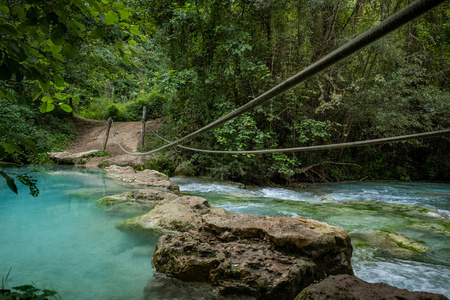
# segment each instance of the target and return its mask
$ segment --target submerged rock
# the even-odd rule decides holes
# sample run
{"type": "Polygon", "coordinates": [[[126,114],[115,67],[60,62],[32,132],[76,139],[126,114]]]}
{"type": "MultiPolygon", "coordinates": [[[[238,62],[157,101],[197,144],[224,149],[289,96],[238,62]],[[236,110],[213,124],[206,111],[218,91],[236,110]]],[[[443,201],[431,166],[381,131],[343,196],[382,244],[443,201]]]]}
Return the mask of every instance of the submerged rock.
{"type": "Polygon", "coordinates": [[[114,177],[117,181],[122,182],[133,185],[141,185],[148,186],[156,188],[164,189],[174,193],[179,194],[180,191],[178,185],[174,182],[170,181],[169,177],[164,174],[154,170],[145,169],[145,170],[136,172],[131,166],[123,167],[114,165],[105,168],[105,170],[110,176],[114,177]]]}
{"type": "Polygon", "coordinates": [[[350,263],[352,251],[350,238],[343,229],[330,226],[324,223],[303,218],[295,219],[283,217],[272,218],[252,215],[238,215],[221,211],[214,211],[207,201],[198,197],[191,197],[189,206],[197,213],[193,214],[186,208],[186,204],[180,206],[180,198],[165,204],[156,206],[147,216],[147,221],[153,226],[157,223],[162,227],[169,227],[182,232],[165,235],[159,238],[153,258],[153,263],[157,271],[185,281],[204,281],[216,286],[221,294],[234,294],[247,295],[261,299],[292,299],[306,286],[331,274],[354,274],[350,263]],[[166,214],[180,211],[185,213],[184,220],[181,224],[172,224],[176,219],[166,214]],[[176,204],[176,205],[154,213],[152,211],[167,204],[176,204]]]}
{"type": "Polygon", "coordinates": [[[432,250],[425,245],[400,234],[396,233],[392,233],[376,230],[364,233],[356,233],[352,234],[352,238],[368,242],[371,245],[377,248],[381,252],[386,253],[393,256],[401,258],[409,258],[413,256],[431,251],[432,250]]]}
{"type": "Polygon", "coordinates": [[[423,292],[413,292],[403,289],[396,288],[384,283],[368,283],[356,277],[348,275],[339,275],[335,276],[331,276],[320,282],[312,285],[303,290],[294,300],[327,300],[331,299],[336,300],[396,300],[400,299],[411,300],[444,300],[448,298],[443,295],[423,292]]]}

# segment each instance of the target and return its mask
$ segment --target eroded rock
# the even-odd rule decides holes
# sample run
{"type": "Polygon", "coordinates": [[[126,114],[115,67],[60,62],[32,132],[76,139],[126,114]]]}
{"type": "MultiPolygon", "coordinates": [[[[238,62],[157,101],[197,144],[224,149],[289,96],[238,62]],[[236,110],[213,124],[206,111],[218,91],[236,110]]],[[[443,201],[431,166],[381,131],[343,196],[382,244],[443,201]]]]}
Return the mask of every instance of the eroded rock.
{"type": "Polygon", "coordinates": [[[133,185],[142,185],[157,188],[164,189],[174,193],[179,194],[179,188],[177,184],[171,181],[168,176],[164,174],[157,171],[153,170],[146,169],[142,171],[135,171],[131,166],[123,167],[114,165],[105,168],[106,173],[114,178],[118,181],[133,185]]]}
{"type": "MultiPolygon", "coordinates": [[[[261,216],[247,215],[204,213],[200,224],[194,221],[190,231],[165,235],[159,238],[153,258],[153,263],[157,271],[185,281],[205,281],[217,287],[221,294],[235,294],[248,295],[261,299],[293,299],[298,292],[316,280],[320,280],[331,274],[353,274],[350,263],[352,248],[349,237],[344,230],[317,221],[279,217],[270,218],[261,216]]],[[[176,203],[178,199],[170,203],[176,203]]]]}
{"type": "Polygon", "coordinates": [[[210,205],[205,198],[190,196],[183,196],[170,201],[161,202],[155,205],[147,214],[130,219],[120,223],[117,225],[119,229],[126,230],[151,231],[157,231],[161,232],[168,231],[183,231],[196,230],[202,227],[202,217],[207,214],[224,215],[228,214],[224,209],[218,208],[210,205]]]}
{"type": "Polygon", "coordinates": [[[403,289],[396,288],[384,283],[368,283],[354,276],[346,275],[339,275],[335,276],[331,276],[320,282],[312,285],[303,290],[294,300],[327,300],[331,299],[336,300],[396,300],[400,299],[409,300],[444,300],[448,298],[443,295],[423,292],[413,292],[403,289]]]}
{"type": "Polygon", "coordinates": [[[129,192],[123,193],[119,195],[109,196],[102,198],[95,203],[102,205],[108,206],[122,204],[132,204],[145,205],[151,207],[160,202],[165,201],[171,201],[178,198],[180,196],[175,194],[167,192],[162,191],[157,189],[136,189],[129,192]]]}
{"type": "Polygon", "coordinates": [[[67,151],[61,152],[52,152],[48,154],[50,159],[60,164],[65,164],[72,165],[79,164],[84,162],[83,158],[86,156],[92,155],[97,153],[101,151],[99,150],[92,150],[88,151],[74,153],[66,152],[67,151]]]}

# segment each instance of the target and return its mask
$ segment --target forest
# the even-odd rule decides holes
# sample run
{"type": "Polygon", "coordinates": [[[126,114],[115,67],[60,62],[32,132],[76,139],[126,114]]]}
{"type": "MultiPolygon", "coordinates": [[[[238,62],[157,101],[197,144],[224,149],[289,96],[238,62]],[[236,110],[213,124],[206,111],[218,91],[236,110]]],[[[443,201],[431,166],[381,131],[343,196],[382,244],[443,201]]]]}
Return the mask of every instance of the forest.
{"type": "MultiPolygon", "coordinates": [[[[102,121],[112,116],[115,121],[140,121],[143,106],[148,106],[148,119],[161,118],[165,122],[158,132],[170,141],[185,136],[250,101],[409,4],[410,0],[179,0],[74,0],[64,1],[42,0],[0,0],[0,167],[49,163],[47,152],[61,150],[75,137],[72,115],[102,121]]],[[[261,106],[211,131],[186,142],[184,146],[215,150],[258,150],[330,144],[450,129],[450,1],[444,3],[362,50],[261,106]]],[[[174,147],[147,161],[147,167],[163,171],[170,175],[205,176],[248,183],[289,185],[301,182],[324,182],[350,180],[450,180],[450,139],[449,135],[438,137],[344,149],[311,152],[241,155],[197,153],[174,147]]],[[[165,144],[150,134],[143,152],[165,144]]],[[[2,170],[0,174],[9,182],[13,179],[2,170]]],[[[29,177],[17,178],[26,183],[29,177]]]]}

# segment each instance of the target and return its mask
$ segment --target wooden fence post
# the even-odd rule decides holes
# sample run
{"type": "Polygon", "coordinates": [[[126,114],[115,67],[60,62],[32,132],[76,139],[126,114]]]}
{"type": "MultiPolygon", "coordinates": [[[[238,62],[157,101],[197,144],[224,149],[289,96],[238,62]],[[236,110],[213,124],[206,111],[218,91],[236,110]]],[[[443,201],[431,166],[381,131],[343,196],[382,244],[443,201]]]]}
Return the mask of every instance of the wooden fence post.
{"type": "Polygon", "coordinates": [[[143,106],[142,122],[141,135],[140,137],[139,148],[143,149],[142,148],[144,147],[145,129],[146,122],[147,108],[146,106],[143,106]]]}
{"type": "Polygon", "coordinates": [[[72,118],[73,116],[74,118],[74,110],[73,103],[73,99],[71,96],[69,99],[69,105],[72,109],[70,114],[72,118]]]}
{"type": "Polygon", "coordinates": [[[110,129],[112,121],[112,117],[109,117],[107,123],[106,131],[105,136],[105,138],[103,146],[102,151],[105,151],[108,140],[110,129]]]}

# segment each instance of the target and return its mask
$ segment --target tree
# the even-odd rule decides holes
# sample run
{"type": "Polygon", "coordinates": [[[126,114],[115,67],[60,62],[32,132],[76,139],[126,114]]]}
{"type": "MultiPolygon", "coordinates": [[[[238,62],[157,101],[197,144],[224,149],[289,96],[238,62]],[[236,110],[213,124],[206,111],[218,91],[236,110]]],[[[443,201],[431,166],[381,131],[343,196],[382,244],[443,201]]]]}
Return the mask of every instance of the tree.
{"type": "MultiPolygon", "coordinates": [[[[136,43],[134,38],[141,38],[139,26],[131,23],[132,13],[127,5],[127,1],[91,0],[82,1],[78,0],[60,1],[46,0],[42,1],[32,0],[0,0],[0,98],[19,103],[29,103],[33,101],[40,101],[40,112],[45,113],[54,110],[56,106],[69,113],[72,109],[67,102],[71,96],[67,91],[67,87],[71,85],[70,75],[67,71],[70,66],[83,59],[80,54],[93,46],[112,47],[125,63],[130,63],[129,56],[131,52],[125,51],[123,45],[136,43]]],[[[10,133],[2,122],[0,122],[0,162],[5,156],[5,152],[10,154],[20,151],[21,146],[31,149],[35,148],[34,142],[21,136],[10,133]]],[[[1,175],[6,179],[9,187],[14,191],[14,180],[2,171],[1,175]]]]}

